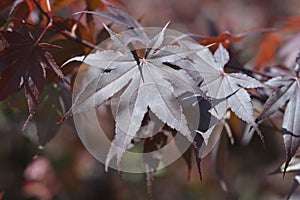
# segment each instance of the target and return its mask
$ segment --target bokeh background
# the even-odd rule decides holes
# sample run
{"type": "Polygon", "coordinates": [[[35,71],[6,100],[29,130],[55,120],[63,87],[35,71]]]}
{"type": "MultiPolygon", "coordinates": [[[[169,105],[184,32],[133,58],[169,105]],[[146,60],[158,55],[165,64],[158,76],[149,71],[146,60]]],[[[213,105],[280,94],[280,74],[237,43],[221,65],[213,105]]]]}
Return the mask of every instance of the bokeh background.
{"type": "MultiPolygon", "coordinates": [[[[23,133],[21,130],[27,115],[26,111],[21,110],[27,105],[25,101],[20,100],[17,106],[6,104],[1,104],[0,115],[0,192],[4,191],[4,199],[102,199],[106,200],[149,199],[145,174],[130,174],[122,173],[121,177],[114,169],[106,173],[103,164],[94,159],[84,147],[72,125],[71,120],[63,124],[58,133],[43,149],[39,149],[36,135],[37,129],[34,121],[23,133]]],[[[279,114],[273,121],[265,123],[260,127],[265,137],[265,148],[258,136],[254,135],[248,144],[243,144],[241,140],[245,124],[233,116],[229,120],[232,130],[235,143],[231,144],[225,130],[222,134],[220,146],[201,161],[202,175],[202,181],[200,180],[195,162],[188,181],[188,169],[183,159],[178,160],[163,170],[159,171],[155,177],[152,188],[152,199],[168,200],[183,199],[187,200],[206,199],[238,199],[242,200],[265,199],[285,199],[291,187],[295,173],[287,173],[284,178],[282,174],[269,175],[284,161],[285,155],[280,127],[282,115],[279,114]],[[218,159],[214,159],[217,152],[219,154],[218,159]],[[220,182],[222,176],[224,183],[220,182]]],[[[115,5],[140,20],[142,25],[147,26],[162,27],[170,20],[170,28],[185,33],[192,33],[202,36],[215,36],[227,30],[235,34],[255,28],[272,28],[280,27],[288,18],[300,19],[300,2],[296,0],[268,0],[264,1],[254,0],[154,0],[123,0],[115,5]]],[[[265,35],[261,33],[253,33],[232,46],[240,63],[252,67],[261,43],[265,35]]],[[[57,6],[57,14],[64,17],[77,18],[71,13],[85,9],[81,0],[58,1],[54,0],[53,4],[57,6]]],[[[282,43],[274,48],[275,53],[285,45],[284,41],[288,42],[297,35],[300,24],[296,24],[291,31],[283,36],[282,43]]],[[[276,54],[272,62],[286,63],[284,59],[276,54]]],[[[300,191],[296,192],[291,199],[300,199],[300,191]]],[[[295,47],[286,52],[295,55],[295,47]]],[[[94,22],[101,24],[102,20],[98,18],[94,22]]],[[[5,17],[5,12],[1,12],[1,18],[5,17]]]]}

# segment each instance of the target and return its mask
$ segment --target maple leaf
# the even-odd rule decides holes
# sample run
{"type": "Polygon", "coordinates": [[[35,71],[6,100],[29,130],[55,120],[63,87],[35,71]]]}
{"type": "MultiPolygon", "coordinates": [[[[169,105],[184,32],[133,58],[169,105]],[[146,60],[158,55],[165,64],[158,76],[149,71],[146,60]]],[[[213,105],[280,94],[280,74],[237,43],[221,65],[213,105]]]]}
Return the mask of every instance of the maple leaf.
{"type": "Polygon", "coordinates": [[[199,73],[203,78],[204,81],[202,83],[201,88],[206,91],[208,96],[214,99],[226,99],[226,101],[223,101],[216,105],[211,111],[213,115],[220,119],[225,115],[227,108],[231,108],[232,111],[240,118],[246,122],[255,126],[255,119],[253,113],[253,109],[250,96],[246,90],[246,89],[253,88],[264,87],[260,82],[253,78],[241,73],[227,73],[223,70],[225,65],[229,60],[229,54],[227,50],[220,44],[213,56],[208,49],[203,50],[196,56],[192,57],[192,60],[187,61],[179,61],[182,66],[187,70],[192,70],[199,73]]]}
{"type": "Polygon", "coordinates": [[[3,101],[16,92],[22,87],[24,87],[29,110],[29,115],[23,127],[24,130],[34,115],[38,104],[40,96],[43,90],[45,83],[47,70],[52,70],[56,75],[62,79],[65,79],[61,71],[54,61],[50,53],[46,49],[54,46],[46,43],[35,43],[29,32],[25,35],[15,31],[9,32],[0,32],[0,36],[8,42],[9,46],[0,52],[0,101],[3,101]]]}
{"type": "Polygon", "coordinates": [[[201,94],[201,90],[196,85],[188,74],[183,70],[174,69],[163,63],[168,62],[174,62],[190,55],[203,48],[199,44],[199,49],[190,49],[182,47],[169,45],[163,47],[164,38],[166,27],[151,39],[145,40],[138,38],[130,31],[128,35],[117,34],[106,27],[117,49],[115,50],[103,50],[86,56],[73,58],[69,61],[82,61],[86,64],[99,67],[102,71],[95,79],[91,80],[81,92],[77,96],[70,110],[66,113],[65,118],[73,114],[91,110],[101,105],[112,97],[118,93],[119,103],[116,109],[116,124],[115,128],[116,134],[107,156],[106,167],[112,158],[117,156],[117,161],[119,166],[124,151],[127,150],[132,140],[136,135],[141,126],[142,121],[149,108],[157,118],[186,137],[191,142],[193,141],[190,130],[187,125],[187,121],[182,111],[182,108],[178,100],[178,96],[185,92],[201,94]],[[135,49],[128,48],[133,40],[143,41],[146,49],[145,54],[140,58],[135,49]]]}
{"type": "Polygon", "coordinates": [[[260,122],[275,113],[278,109],[283,107],[286,103],[286,107],[284,112],[282,128],[283,135],[283,139],[285,144],[286,158],[285,171],[291,159],[295,154],[300,144],[300,126],[299,122],[300,118],[300,92],[299,69],[299,58],[298,56],[294,76],[282,76],[273,78],[267,81],[265,84],[274,87],[278,88],[268,99],[265,104],[263,110],[257,120],[260,122]]]}

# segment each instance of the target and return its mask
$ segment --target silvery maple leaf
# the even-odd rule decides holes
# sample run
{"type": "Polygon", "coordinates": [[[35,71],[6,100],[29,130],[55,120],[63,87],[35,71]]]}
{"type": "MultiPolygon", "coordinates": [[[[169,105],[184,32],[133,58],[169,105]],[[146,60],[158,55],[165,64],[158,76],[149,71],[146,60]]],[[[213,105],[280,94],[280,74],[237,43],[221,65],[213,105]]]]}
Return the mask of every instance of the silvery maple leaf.
{"type": "Polygon", "coordinates": [[[226,73],[224,70],[224,66],[230,59],[228,51],[220,44],[214,55],[211,54],[208,48],[205,49],[200,52],[189,61],[179,61],[179,65],[180,64],[186,63],[185,68],[189,70],[195,71],[199,73],[203,79],[201,86],[202,89],[206,91],[208,96],[214,99],[226,99],[226,100],[217,104],[211,111],[213,115],[220,119],[225,115],[227,108],[231,108],[231,109],[239,118],[252,125],[256,127],[252,104],[251,103],[251,99],[246,89],[253,88],[264,87],[260,82],[253,78],[241,73],[226,73]],[[192,62],[194,64],[188,64],[192,62]]]}
{"type": "Polygon", "coordinates": [[[291,159],[295,154],[300,144],[300,91],[299,70],[298,72],[299,64],[299,56],[297,59],[294,76],[287,75],[273,78],[264,83],[272,87],[276,87],[277,89],[269,98],[266,102],[264,106],[263,110],[258,118],[258,121],[262,121],[276,112],[280,108],[282,108],[286,103],[286,108],[285,108],[282,127],[283,137],[285,145],[286,157],[286,163],[285,168],[287,168],[289,163],[291,159]]]}
{"type": "Polygon", "coordinates": [[[186,118],[183,113],[182,108],[178,100],[178,96],[186,92],[201,94],[201,90],[196,85],[187,73],[183,70],[176,70],[163,63],[168,62],[173,62],[187,57],[196,52],[196,50],[178,46],[167,45],[163,47],[166,28],[166,26],[155,36],[144,44],[146,50],[144,56],[139,56],[136,49],[132,48],[134,40],[141,42],[141,38],[128,38],[131,34],[124,35],[115,33],[106,27],[115,45],[116,50],[105,50],[90,54],[85,57],[77,57],[70,60],[82,61],[87,64],[102,69],[102,73],[88,83],[84,89],[78,94],[70,110],[66,113],[65,118],[69,115],[91,110],[103,104],[117,93],[119,100],[116,110],[116,123],[115,130],[116,134],[108,153],[106,163],[106,168],[113,157],[117,156],[118,167],[123,154],[128,148],[132,140],[140,129],[143,118],[149,109],[155,114],[157,118],[186,137],[191,143],[193,139],[190,131],[188,127],[186,118]]]}

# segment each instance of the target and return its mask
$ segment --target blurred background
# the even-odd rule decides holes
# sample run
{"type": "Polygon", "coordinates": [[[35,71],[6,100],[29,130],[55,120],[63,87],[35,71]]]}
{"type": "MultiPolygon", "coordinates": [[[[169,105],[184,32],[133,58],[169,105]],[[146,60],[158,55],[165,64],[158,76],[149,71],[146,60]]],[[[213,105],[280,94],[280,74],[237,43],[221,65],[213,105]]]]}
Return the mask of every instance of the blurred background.
{"type": "MultiPolygon", "coordinates": [[[[0,198],[7,199],[103,199],[107,200],[148,199],[146,178],[144,174],[132,174],[122,173],[120,177],[117,172],[111,169],[106,173],[103,165],[92,157],[82,144],[72,124],[72,119],[66,122],[57,130],[57,134],[43,148],[39,148],[37,134],[38,128],[35,119],[24,132],[20,131],[27,116],[26,103],[21,94],[16,95],[0,106],[0,198]]],[[[158,0],[124,0],[120,1],[109,1],[117,7],[126,11],[135,18],[140,20],[143,26],[163,27],[170,20],[169,28],[185,33],[195,33],[201,39],[217,35],[225,31],[230,31],[233,35],[250,30],[261,28],[278,28],[275,39],[270,37],[269,33],[255,32],[251,33],[237,43],[232,43],[230,47],[236,58],[240,63],[250,68],[260,70],[268,70],[276,63],[280,63],[283,68],[288,69],[295,58],[300,42],[298,32],[300,28],[300,2],[296,0],[268,0],[264,1],[254,0],[158,0]],[[265,53],[263,58],[259,58],[258,52],[265,53]],[[293,42],[294,46],[285,46],[293,42]],[[263,43],[268,39],[269,44],[263,43]]],[[[258,199],[285,199],[292,185],[295,173],[287,173],[284,178],[282,174],[269,175],[285,160],[285,153],[280,129],[282,115],[278,114],[272,123],[268,121],[260,126],[265,138],[265,148],[256,134],[246,145],[241,142],[245,124],[233,115],[229,121],[235,141],[233,145],[224,130],[217,148],[201,161],[202,181],[200,179],[196,165],[193,160],[190,180],[188,180],[188,169],[183,159],[178,160],[166,168],[158,172],[154,179],[152,190],[152,198],[163,200],[186,199],[184,200],[211,199],[249,200],[258,199]]],[[[57,15],[65,18],[78,19],[72,13],[85,9],[85,1],[77,0],[52,0],[53,9],[57,15]]],[[[1,11],[1,23],[5,19],[10,8],[6,8],[1,11]]],[[[64,62],[59,56],[60,52],[52,52],[56,60],[60,64],[64,62]]],[[[48,41],[57,42],[59,38],[48,35],[48,41]]],[[[101,27],[102,18],[95,18],[96,26],[101,27]]],[[[75,54],[85,53],[85,48],[78,52],[70,52],[69,58],[75,54]]],[[[300,199],[300,191],[296,192],[291,199],[300,199]]],[[[55,125],[56,118],[45,130],[46,131],[55,125]]]]}

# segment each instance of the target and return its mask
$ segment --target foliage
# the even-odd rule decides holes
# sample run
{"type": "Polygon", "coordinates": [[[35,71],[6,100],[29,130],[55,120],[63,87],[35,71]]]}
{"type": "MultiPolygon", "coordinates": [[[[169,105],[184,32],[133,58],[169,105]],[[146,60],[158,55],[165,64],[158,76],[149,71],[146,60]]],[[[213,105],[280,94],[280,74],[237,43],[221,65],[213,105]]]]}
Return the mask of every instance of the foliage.
{"type": "MultiPolygon", "coordinates": [[[[286,155],[285,163],[278,171],[283,173],[296,171],[295,181],[288,198],[293,194],[299,184],[299,162],[297,151],[300,145],[300,116],[299,87],[300,55],[290,55],[288,49],[293,47],[294,52],[299,50],[292,43],[299,41],[299,19],[290,18],[274,29],[255,29],[238,34],[231,34],[228,30],[216,36],[195,36],[196,43],[184,39],[176,38],[167,42],[167,34],[169,23],[153,36],[149,35],[140,21],[118,7],[124,6],[123,2],[116,0],[102,2],[90,0],[85,1],[82,9],[75,13],[77,17],[72,19],[67,15],[63,17],[56,15],[58,10],[74,1],[55,1],[51,6],[49,1],[25,0],[23,1],[6,1],[0,6],[1,18],[1,40],[2,48],[0,52],[0,98],[4,110],[10,110],[12,105],[18,110],[25,111],[24,101],[20,100],[20,93],[24,91],[29,115],[23,126],[24,131],[32,123],[36,124],[39,146],[43,147],[59,132],[60,124],[73,115],[91,110],[110,103],[116,111],[114,124],[115,134],[106,159],[106,172],[111,161],[116,156],[119,169],[124,151],[141,144],[144,153],[160,150],[172,139],[179,135],[180,140],[187,140],[192,144],[182,156],[188,167],[190,177],[192,166],[192,150],[201,177],[200,163],[211,151],[217,172],[223,189],[228,190],[218,162],[225,157],[223,149],[228,149],[224,135],[226,131],[232,144],[237,137],[233,135],[229,122],[235,116],[246,124],[243,137],[257,133],[264,145],[264,131],[260,131],[264,124],[275,116],[282,114],[282,132],[286,155]],[[264,34],[258,46],[258,52],[247,67],[240,65],[231,43],[240,43],[251,34],[264,34]],[[74,82],[81,62],[88,68],[96,67],[99,71],[96,77],[89,81],[71,103],[72,90],[78,87],[74,82]],[[110,49],[100,49],[96,45],[110,36],[113,44],[110,49]],[[95,24],[97,17],[109,23],[97,28],[95,24]],[[120,33],[117,26],[125,27],[125,31],[120,33]],[[283,37],[291,32],[294,37],[283,37]],[[148,137],[138,140],[140,135],[148,137]],[[278,64],[280,59],[286,62],[278,64]]],[[[150,194],[153,178],[160,162],[159,156],[155,158],[144,156],[144,165],[148,169],[147,176],[148,191],[150,194]]],[[[0,190],[0,199],[4,196],[0,190]]],[[[179,142],[175,141],[176,145],[180,146],[179,142]]],[[[16,113],[20,111],[7,111],[16,113]]]]}

